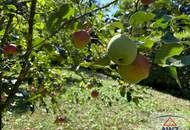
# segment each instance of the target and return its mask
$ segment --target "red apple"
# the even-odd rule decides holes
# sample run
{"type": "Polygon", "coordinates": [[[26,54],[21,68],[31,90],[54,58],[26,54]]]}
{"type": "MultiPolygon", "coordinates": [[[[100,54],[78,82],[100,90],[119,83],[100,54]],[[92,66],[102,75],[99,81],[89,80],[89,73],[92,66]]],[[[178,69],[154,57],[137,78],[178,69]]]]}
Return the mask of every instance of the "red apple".
{"type": "Polygon", "coordinates": [[[140,54],[138,54],[134,61],[133,60],[132,64],[128,65],[119,65],[118,67],[118,71],[120,75],[126,82],[135,84],[148,77],[149,75],[150,67],[149,60],[144,56],[140,54]]]}
{"type": "Polygon", "coordinates": [[[151,4],[154,0],[141,0],[142,4],[147,5],[151,4]]]}
{"type": "Polygon", "coordinates": [[[90,41],[91,39],[90,40],[90,35],[87,31],[81,30],[83,31],[74,32],[72,36],[74,44],[75,47],[80,49],[85,47],[90,41]]]}
{"type": "Polygon", "coordinates": [[[64,116],[57,116],[55,121],[53,122],[59,124],[65,123],[66,119],[64,116]]]}
{"type": "Polygon", "coordinates": [[[13,55],[17,53],[17,48],[15,44],[7,44],[3,49],[3,53],[6,55],[13,55]]]}
{"type": "Polygon", "coordinates": [[[91,96],[94,98],[98,97],[99,93],[97,90],[92,90],[91,92],[91,96]]]}

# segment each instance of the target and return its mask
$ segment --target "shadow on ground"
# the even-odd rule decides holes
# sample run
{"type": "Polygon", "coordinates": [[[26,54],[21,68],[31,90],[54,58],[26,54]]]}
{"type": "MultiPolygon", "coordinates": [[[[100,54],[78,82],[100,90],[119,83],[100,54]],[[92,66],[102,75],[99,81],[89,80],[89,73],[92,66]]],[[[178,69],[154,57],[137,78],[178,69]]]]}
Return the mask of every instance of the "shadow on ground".
{"type": "Polygon", "coordinates": [[[185,79],[184,76],[185,75],[178,75],[180,79],[181,83],[181,87],[177,84],[176,80],[172,78],[172,77],[169,73],[167,69],[168,68],[156,68],[155,66],[155,69],[153,68],[150,73],[149,78],[140,82],[140,85],[144,85],[149,86],[155,90],[168,94],[169,94],[178,98],[185,99],[190,101],[190,90],[189,79],[185,79]]]}
{"type": "MultiPolygon", "coordinates": [[[[161,68],[153,67],[153,69],[151,70],[149,78],[139,83],[141,85],[149,86],[155,90],[164,93],[169,94],[175,97],[190,101],[190,86],[184,83],[187,81],[182,81],[182,88],[180,88],[175,79],[172,78],[170,74],[169,76],[168,70],[166,69],[161,68]]],[[[118,79],[119,77],[118,75],[114,75],[110,74],[110,70],[106,69],[97,69],[96,71],[96,75],[97,77],[106,78],[110,77],[114,80],[118,79]]],[[[92,73],[91,73],[93,69],[92,68],[88,68],[82,67],[77,71],[85,72],[87,75],[92,76],[92,73]]]]}

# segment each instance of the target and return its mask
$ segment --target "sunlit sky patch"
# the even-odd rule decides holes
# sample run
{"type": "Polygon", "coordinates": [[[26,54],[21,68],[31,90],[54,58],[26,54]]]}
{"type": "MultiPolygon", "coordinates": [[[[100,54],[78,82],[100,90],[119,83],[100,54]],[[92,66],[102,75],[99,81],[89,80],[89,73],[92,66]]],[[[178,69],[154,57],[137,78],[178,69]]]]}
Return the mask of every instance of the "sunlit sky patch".
{"type": "MultiPolygon", "coordinates": [[[[106,14],[110,16],[116,12],[118,8],[117,6],[113,6],[113,5],[109,7],[108,10],[110,11],[106,11],[106,14]]],[[[102,5],[105,5],[113,1],[114,0],[98,0],[96,1],[102,5]]]]}

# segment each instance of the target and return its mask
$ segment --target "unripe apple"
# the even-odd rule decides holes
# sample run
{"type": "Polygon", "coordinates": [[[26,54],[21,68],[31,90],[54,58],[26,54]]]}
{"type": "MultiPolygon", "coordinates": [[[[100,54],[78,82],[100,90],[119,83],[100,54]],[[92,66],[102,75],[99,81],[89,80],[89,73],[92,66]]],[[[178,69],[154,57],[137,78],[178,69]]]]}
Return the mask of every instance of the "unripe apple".
{"type": "Polygon", "coordinates": [[[144,56],[140,54],[138,54],[135,60],[134,60],[132,64],[128,65],[119,65],[118,67],[118,71],[120,75],[126,82],[135,84],[139,82],[144,79],[146,79],[149,75],[150,67],[149,60],[144,56]]]}
{"type": "Polygon", "coordinates": [[[83,31],[74,32],[72,36],[74,44],[75,47],[80,49],[85,47],[90,41],[91,40],[90,35],[87,31],[81,30],[83,31]]]}
{"type": "Polygon", "coordinates": [[[99,93],[97,90],[92,90],[91,92],[91,96],[94,98],[98,97],[99,93]]]}
{"type": "Polygon", "coordinates": [[[151,4],[154,0],[141,0],[142,4],[147,5],[151,4]]]}
{"type": "Polygon", "coordinates": [[[6,55],[15,55],[17,52],[17,48],[15,44],[7,44],[3,49],[3,53],[6,55]]]}
{"type": "Polygon", "coordinates": [[[137,54],[137,46],[136,42],[131,40],[124,34],[119,34],[115,36],[110,40],[110,41],[107,48],[108,55],[110,59],[114,62],[119,65],[128,65],[132,63],[135,59],[137,54]]]}

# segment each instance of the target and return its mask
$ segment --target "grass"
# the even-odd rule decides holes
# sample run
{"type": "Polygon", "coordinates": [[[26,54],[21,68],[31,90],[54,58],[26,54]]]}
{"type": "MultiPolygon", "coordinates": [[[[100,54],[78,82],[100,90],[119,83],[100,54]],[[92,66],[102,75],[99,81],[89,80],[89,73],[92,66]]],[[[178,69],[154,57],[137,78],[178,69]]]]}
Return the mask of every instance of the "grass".
{"type": "MultiPolygon", "coordinates": [[[[115,81],[108,79],[102,79],[103,87],[97,88],[100,94],[97,98],[93,98],[89,95],[91,90],[81,87],[77,84],[68,89],[66,93],[57,98],[59,109],[55,109],[56,112],[53,112],[53,107],[48,98],[46,100],[50,109],[49,113],[45,112],[44,107],[37,107],[34,113],[32,115],[30,112],[22,114],[5,114],[4,121],[5,125],[4,130],[154,130],[156,125],[160,124],[153,124],[153,119],[158,115],[172,114],[184,116],[190,119],[190,102],[186,100],[181,99],[162,93],[155,91],[151,88],[139,86],[133,86],[133,88],[136,88],[133,94],[134,97],[143,97],[143,99],[137,98],[139,102],[137,105],[135,102],[129,102],[126,96],[121,96],[120,91],[115,81]],[[65,123],[59,124],[54,124],[57,115],[63,115],[66,119],[65,123]]],[[[186,126],[189,125],[186,121],[186,126]]]]}

